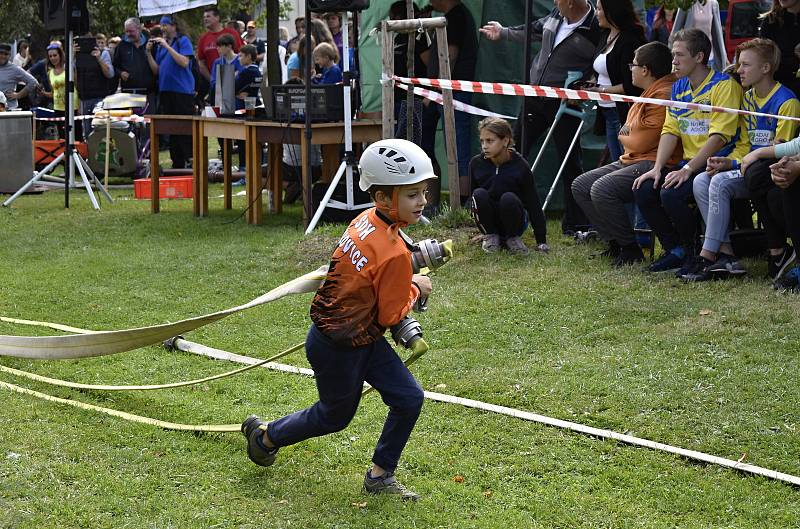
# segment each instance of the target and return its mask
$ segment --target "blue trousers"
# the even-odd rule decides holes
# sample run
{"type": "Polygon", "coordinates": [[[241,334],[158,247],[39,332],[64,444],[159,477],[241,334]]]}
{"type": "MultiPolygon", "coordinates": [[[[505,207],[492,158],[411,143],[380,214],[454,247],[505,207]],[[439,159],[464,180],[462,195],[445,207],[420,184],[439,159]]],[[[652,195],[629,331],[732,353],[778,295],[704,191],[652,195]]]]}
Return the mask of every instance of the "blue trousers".
{"type": "Polygon", "coordinates": [[[379,393],[383,401],[390,409],[372,459],[375,464],[390,472],[396,469],[399,459],[420,414],[424,398],[423,390],[383,336],[371,344],[353,349],[345,349],[333,342],[312,324],[306,339],[306,356],[314,371],[320,400],[310,407],[269,423],[268,436],[275,446],[286,446],[311,438],[343,430],[351,421],[360,403],[363,381],[369,382],[379,393]]]}
{"type": "Polygon", "coordinates": [[[694,210],[690,206],[690,201],[693,197],[693,177],[679,186],[666,189],[662,188],[663,177],[674,168],[664,168],[658,187],[654,189],[651,181],[647,181],[638,189],[634,191],[635,201],[642,215],[659,239],[665,251],[669,251],[678,246],[682,247],[689,252],[693,252],[696,233],[696,218],[694,210]]]}

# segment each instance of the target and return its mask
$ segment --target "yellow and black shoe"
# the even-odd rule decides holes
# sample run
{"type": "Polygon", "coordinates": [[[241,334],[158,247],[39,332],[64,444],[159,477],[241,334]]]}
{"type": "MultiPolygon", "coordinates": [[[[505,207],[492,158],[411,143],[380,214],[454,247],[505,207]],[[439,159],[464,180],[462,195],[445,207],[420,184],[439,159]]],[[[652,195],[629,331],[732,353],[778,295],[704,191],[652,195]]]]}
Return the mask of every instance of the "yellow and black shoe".
{"type": "Polygon", "coordinates": [[[247,441],[247,453],[251,461],[260,466],[269,466],[274,463],[278,449],[266,447],[263,443],[262,437],[267,428],[267,423],[262,421],[255,415],[251,415],[242,423],[241,430],[247,441]]]}

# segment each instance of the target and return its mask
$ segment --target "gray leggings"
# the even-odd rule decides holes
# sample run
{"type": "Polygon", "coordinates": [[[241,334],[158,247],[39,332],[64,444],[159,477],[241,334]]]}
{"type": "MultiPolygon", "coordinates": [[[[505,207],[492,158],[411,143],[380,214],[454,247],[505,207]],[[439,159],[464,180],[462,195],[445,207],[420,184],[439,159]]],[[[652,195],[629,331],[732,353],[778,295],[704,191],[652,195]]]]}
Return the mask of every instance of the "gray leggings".
{"type": "Polygon", "coordinates": [[[718,253],[722,244],[730,242],[729,231],[731,215],[731,203],[733,199],[748,198],[749,194],[744,178],[739,170],[732,170],[710,176],[705,172],[701,173],[695,177],[693,184],[693,191],[694,197],[706,227],[703,249],[712,253],[718,253]]]}

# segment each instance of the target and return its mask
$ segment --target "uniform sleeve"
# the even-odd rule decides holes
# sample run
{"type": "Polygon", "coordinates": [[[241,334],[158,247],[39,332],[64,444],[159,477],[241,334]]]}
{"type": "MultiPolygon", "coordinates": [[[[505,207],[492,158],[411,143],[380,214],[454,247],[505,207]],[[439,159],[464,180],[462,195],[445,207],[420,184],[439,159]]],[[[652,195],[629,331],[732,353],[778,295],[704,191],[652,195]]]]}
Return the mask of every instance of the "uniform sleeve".
{"type": "MultiPolygon", "coordinates": [[[[742,100],[742,90],[740,85],[732,79],[726,79],[713,86],[711,90],[711,105],[735,109],[741,108],[742,100]]],[[[720,112],[712,112],[709,128],[709,136],[713,134],[717,134],[723,137],[726,143],[734,137],[739,123],[739,116],[735,114],[720,112]]]]}
{"type": "MultiPolygon", "coordinates": [[[[797,136],[798,122],[793,120],[779,120],[776,130],[775,137],[776,143],[779,141],[789,141],[797,136]]],[[[795,117],[800,116],[800,102],[795,97],[784,102],[781,106],[777,115],[795,117]]]]}
{"type": "Polygon", "coordinates": [[[670,134],[680,138],[680,129],[677,120],[672,112],[667,108],[661,135],[670,134]]]}
{"type": "MultiPolygon", "coordinates": [[[[405,253],[394,257],[383,263],[375,277],[374,282],[378,309],[377,320],[379,325],[388,328],[398,323],[409,312],[419,295],[418,289],[411,283],[412,275],[411,259],[405,253]]],[[[402,244],[399,240],[396,244],[402,244]]]]}

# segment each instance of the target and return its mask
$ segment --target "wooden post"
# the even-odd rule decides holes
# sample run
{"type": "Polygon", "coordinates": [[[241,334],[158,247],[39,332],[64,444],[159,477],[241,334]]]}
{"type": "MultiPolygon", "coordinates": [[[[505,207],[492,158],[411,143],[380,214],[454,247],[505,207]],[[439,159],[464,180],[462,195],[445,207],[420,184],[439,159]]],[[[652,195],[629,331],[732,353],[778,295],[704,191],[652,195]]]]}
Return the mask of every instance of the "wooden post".
{"type": "MultiPolygon", "coordinates": [[[[406,139],[413,142],[414,128],[413,116],[414,112],[414,98],[413,87],[409,87],[406,97],[406,139]]],[[[416,39],[414,34],[410,33],[407,36],[407,54],[406,61],[408,77],[415,77],[415,45],[416,39]]],[[[406,0],[406,13],[407,19],[414,19],[414,5],[413,0],[406,0]]]]}
{"type": "Polygon", "coordinates": [[[107,192],[108,190],[108,178],[110,158],[110,135],[111,115],[108,111],[106,118],[107,123],[106,124],[105,151],[104,176],[104,186],[107,192]]]}
{"type": "MultiPolygon", "coordinates": [[[[450,200],[451,209],[460,209],[460,176],[458,168],[454,111],[452,89],[442,89],[443,100],[445,135],[445,139],[448,162],[448,177],[450,200]]],[[[439,78],[450,80],[450,68],[446,28],[439,26],[436,30],[436,37],[438,46],[439,68],[439,78]]]]}
{"type": "MultiPolygon", "coordinates": [[[[382,99],[383,139],[394,138],[395,123],[394,116],[394,83],[389,81],[382,83],[382,99]]],[[[394,74],[394,32],[388,30],[388,26],[387,21],[383,21],[381,34],[382,42],[382,79],[390,79],[394,74]]]]}

